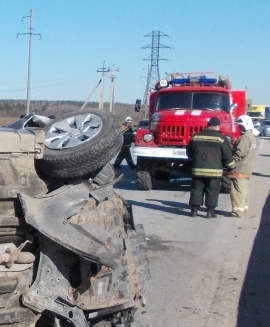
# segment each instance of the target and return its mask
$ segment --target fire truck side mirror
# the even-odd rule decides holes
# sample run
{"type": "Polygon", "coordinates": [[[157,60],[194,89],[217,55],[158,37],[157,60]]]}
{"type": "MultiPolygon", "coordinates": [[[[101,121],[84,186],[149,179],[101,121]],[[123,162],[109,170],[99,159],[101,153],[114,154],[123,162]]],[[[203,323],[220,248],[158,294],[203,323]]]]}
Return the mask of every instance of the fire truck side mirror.
{"type": "Polygon", "coordinates": [[[233,103],[230,107],[230,113],[231,113],[237,109],[238,105],[237,103],[233,103]]]}
{"type": "Polygon", "coordinates": [[[141,100],[140,99],[136,99],[135,108],[135,112],[140,112],[141,108],[141,100]]]}

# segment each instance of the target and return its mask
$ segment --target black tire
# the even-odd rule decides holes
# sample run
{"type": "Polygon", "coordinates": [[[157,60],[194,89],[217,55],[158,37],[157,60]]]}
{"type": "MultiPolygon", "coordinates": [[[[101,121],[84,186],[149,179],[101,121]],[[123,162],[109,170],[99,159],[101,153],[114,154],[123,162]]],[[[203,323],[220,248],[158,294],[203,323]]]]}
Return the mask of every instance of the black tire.
{"type": "Polygon", "coordinates": [[[139,157],[137,159],[137,188],[140,190],[146,190],[144,191],[152,190],[153,186],[151,171],[151,160],[147,158],[143,158],[139,157]]]}
{"type": "Polygon", "coordinates": [[[170,179],[170,172],[163,171],[157,170],[154,175],[154,178],[158,180],[164,180],[166,181],[170,179]]]}
{"type": "Polygon", "coordinates": [[[45,135],[45,146],[43,158],[36,160],[37,167],[45,174],[52,177],[63,178],[70,178],[83,176],[95,171],[104,166],[119,152],[122,145],[123,139],[119,124],[112,114],[101,110],[84,110],[67,114],[56,120],[44,127],[45,135]]]}
{"type": "Polygon", "coordinates": [[[221,181],[221,188],[220,193],[230,193],[231,187],[231,181],[229,177],[228,176],[227,172],[225,171],[223,174],[221,181]]]}

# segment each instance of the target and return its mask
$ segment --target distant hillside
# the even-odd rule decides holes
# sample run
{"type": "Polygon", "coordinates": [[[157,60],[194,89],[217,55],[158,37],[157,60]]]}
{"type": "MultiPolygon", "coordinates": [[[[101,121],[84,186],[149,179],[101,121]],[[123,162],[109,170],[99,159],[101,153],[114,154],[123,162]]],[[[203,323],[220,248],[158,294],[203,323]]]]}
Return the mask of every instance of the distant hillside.
{"type": "MultiPolygon", "coordinates": [[[[40,115],[46,116],[53,115],[57,118],[67,113],[79,110],[85,102],[79,101],[36,101],[34,100],[30,102],[30,113],[33,112],[40,115]]],[[[25,100],[0,100],[0,117],[18,117],[25,114],[27,105],[25,100]]],[[[134,105],[132,104],[115,103],[113,113],[120,119],[118,120],[122,120],[127,116],[135,117],[134,105]]],[[[98,109],[98,102],[89,102],[85,107],[85,109],[89,108],[98,109]]],[[[109,103],[104,102],[104,110],[109,111],[109,103]]]]}

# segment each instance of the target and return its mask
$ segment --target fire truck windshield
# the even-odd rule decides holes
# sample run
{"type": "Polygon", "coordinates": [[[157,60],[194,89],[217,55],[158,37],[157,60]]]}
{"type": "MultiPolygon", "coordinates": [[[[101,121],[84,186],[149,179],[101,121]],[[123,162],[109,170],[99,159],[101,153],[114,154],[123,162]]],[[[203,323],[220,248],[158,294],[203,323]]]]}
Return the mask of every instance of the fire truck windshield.
{"type": "Polygon", "coordinates": [[[229,113],[230,111],[230,102],[229,97],[226,93],[206,92],[166,92],[158,96],[156,107],[156,111],[162,110],[175,109],[202,109],[219,110],[223,110],[229,113]]]}

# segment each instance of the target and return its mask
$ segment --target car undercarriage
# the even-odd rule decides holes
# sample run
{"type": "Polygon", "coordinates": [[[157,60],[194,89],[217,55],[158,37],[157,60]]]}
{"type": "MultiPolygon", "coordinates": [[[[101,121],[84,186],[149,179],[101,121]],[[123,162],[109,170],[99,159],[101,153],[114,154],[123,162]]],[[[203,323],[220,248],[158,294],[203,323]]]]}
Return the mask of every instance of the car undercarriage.
{"type": "MultiPolygon", "coordinates": [[[[107,163],[98,168],[88,165],[88,173],[83,169],[80,177],[79,169],[74,170],[70,162],[74,161],[74,165],[78,164],[79,159],[74,160],[79,153],[85,151],[85,147],[95,147],[94,141],[69,149],[69,160],[65,158],[56,160],[56,177],[52,174],[44,160],[46,132],[43,128],[25,126],[20,129],[6,127],[0,129],[0,310],[0,326],[19,327],[45,327],[49,326],[64,327],[73,326],[77,327],[102,326],[135,327],[143,326],[134,317],[136,310],[145,304],[144,284],[150,277],[146,243],[143,226],[134,224],[132,206],[114,191],[115,173],[109,161],[119,149],[120,140],[115,143],[116,147],[106,159],[107,163]],[[60,173],[61,160],[64,160],[64,172],[60,173]]],[[[58,154],[63,157],[65,150],[54,150],[58,154]]],[[[114,137],[122,137],[116,127],[114,137]]],[[[108,115],[103,115],[102,119],[113,119],[108,115]]],[[[99,127],[98,134],[102,137],[103,130],[99,127]]],[[[55,163],[50,159],[49,167],[55,163]]],[[[76,118],[81,113],[75,113],[76,118]]],[[[110,126],[116,126],[113,121],[110,126]]]]}

